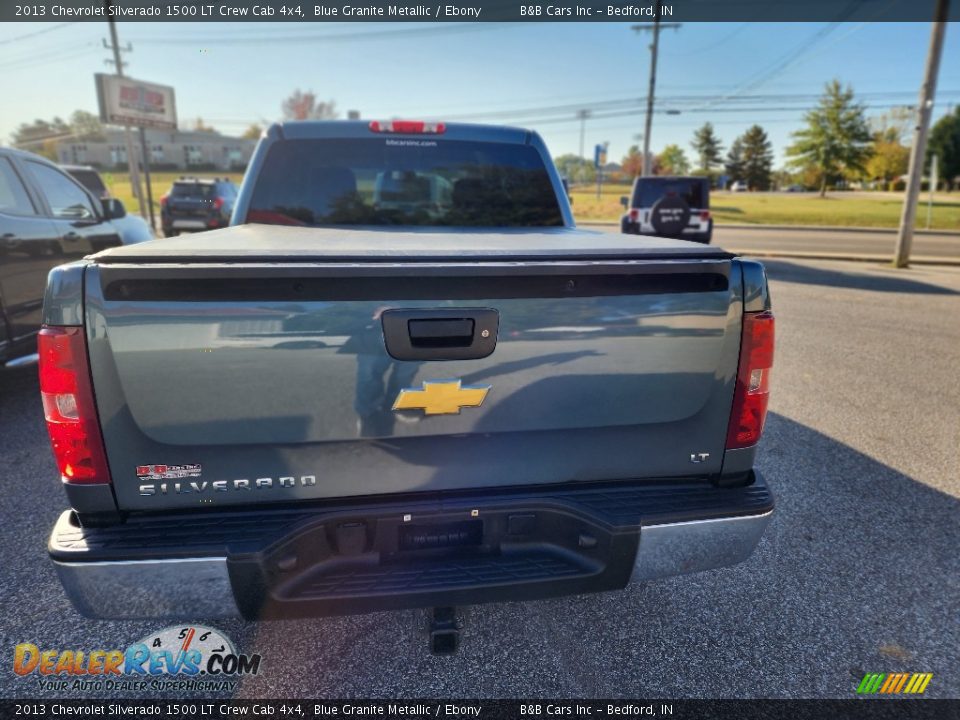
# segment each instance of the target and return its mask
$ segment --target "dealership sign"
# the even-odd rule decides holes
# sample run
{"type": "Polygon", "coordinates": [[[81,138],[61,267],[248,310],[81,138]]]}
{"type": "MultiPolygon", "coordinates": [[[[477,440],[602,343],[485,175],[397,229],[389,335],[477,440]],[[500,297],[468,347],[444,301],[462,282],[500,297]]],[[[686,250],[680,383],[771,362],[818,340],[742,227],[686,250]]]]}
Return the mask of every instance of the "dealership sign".
{"type": "Polygon", "coordinates": [[[172,87],[139,81],[131,78],[101,73],[95,74],[101,122],[106,124],[167,129],[176,130],[177,123],[174,91],[172,87]]]}

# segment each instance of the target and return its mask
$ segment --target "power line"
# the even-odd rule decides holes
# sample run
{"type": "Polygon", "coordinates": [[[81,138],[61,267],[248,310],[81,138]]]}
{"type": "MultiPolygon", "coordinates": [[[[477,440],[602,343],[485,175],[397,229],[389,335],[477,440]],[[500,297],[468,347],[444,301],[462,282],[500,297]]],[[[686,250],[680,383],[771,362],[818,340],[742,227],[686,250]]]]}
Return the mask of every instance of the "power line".
{"type": "Polygon", "coordinates": [[[69,26],[75,24],[72,22],[65,22],[59,24],[29,33],[4,40],[0,41],[0,45],[5,45],[17,42],[55,31],[69,26]]]}
{"type": "MultiPolygon", "coordinates": [[[[661,96],[660,103],[666,106],[656,112],[669,114],[713,111],[722,112],[737,112],[756,111],[757,107],[740,105],[740,103],[807,103],[796,107],[782,108],[786,110],[806,110],[811,102],[816,102],[822,97],[822,93],[772,93],[740,96],[726,99],[728,106],[719,108],[712,105],[725,99],[722,95],[691,95],[661,96]]],[[[558,105],[550,105],[484,112],[466,112],[438,115],[429,114],[428,119],[437,119],[449,121],[464,120],[532,119],[564,114],[569,114],[570,121],[579,119],[579,113],[584,110],[596,113],[621,109],[625,110],[642,107],[646,102],[646,97],[587,101],[558,105]]],[[[858,98],[868,100],[877,100],[903,98],[913,100],[914,90],[883,91],[860,93],[858,98]]],[[[960,90],[950,90],[940,94],[960,94],[960,90]]],[[[769,106],[762,106],[759,111],[766,111],[769,106]]]]}
{"type": "Polygon", "coordinates": [[[667,57],[676,58],[684,58],[697,56],[713,50],[725,44],[739,34],[752,23],[744,22],[739,25],[730,33],[724,36],[719,40],[691,51],[678,53],[674,52],[667,52],[663,54],[667,57]]]}
{"type": "MultiPolygon", "coordinates": [[[[538,108],[526,108],[520,111],[508,111],[493,113],[428,115],[426,119],[456,120],[507,119],[516,118],[520,122],[531,125],[546,124],[579,123],[582,119],[577,111],[587,109],[591,111],[590,120],[600,120],[634,116],[642,112],[644,99],[640,98],[623,101],[611,100],[600,102],[538,108]],[[634,104],[622,107],[625,102],[634,104]],[[561,114],[568,110],[571,114],[561,114]],[[600,109],[605,103],[606,109],[600,109]]],[[[675,118],[710,113],[740,113],[801,112],[809,109],[809,104],[799,105],[786,105],[782,102],[806,102],[819,100],[822,95],[804,94],[772,94],[745,96],[734,101],[768,102],[763,105],[751,105],[705,108],[696,107],[679,110],[669,107],[656,110],[656,114],[669,115],[675,118]],[[781,104],[769,104],[770,100],[778,100],[781,104]]],[[[908,102],[894,102],[894,98],[904,97],[912,99],[910,91],[884,91],[860,94],[860,98],[874,100],[864,105],[865,109],[887,109],[906,106],[908,102]]],[[[230,125],[247,125],[254,121],[249,117],[205,116],[210,123],[230,125]]],[[[960,89],[940,91],[941,99],[948,96],[960,98],[960,89]]],[[[736,124],[742,121],[732,120],[723,123],[736,124]]],[[[674,98],[664,98],[671,103],[674,98]]],[[[261,124],[268,121],[258,119],[261,124]]],[[[683,120],[672,120],[675,124],[683,120]]]]}
{"type": "Polygon", "coordinates": [[[49,50],[45,53],[31,53],[13,58],[7,59],[0,63],[0,69],[7,69],[26,66],[32,66],[70,59],[94,52],[93,43],[87,43],[83,46],[77,46],[69,48],[61,48],[49,50]]]}
{"type": "MultiPolygon", "coordinates": [[[[807,107],[780,107],[758,106],[756,107],[732,108],[699,108],[688,110],[682,113],[666,109],[654,110],[655,114],[668,115],[680,115],[699,114],[717,112],[741,112],[753,114],[771,112],[802,112],[807,107]]],[[[578,117],[558,117],[532,118],[526,119],[525,124],[529,126],[570,123],[579,121],[578,117]]],[[[631,110],[615,111],[604,114],[593,114],[590,119],[596,121],[607,119],[626,117],[634,117],[645,113],[641,108],[631,110]]],[[[865,109],[888,109],[899,106],[897,104],[864,104],[865,109]]]]}
{"type": "Polygon", "coordinates": [[[767,82],[777,75],[783,72],[791,65],[812,49],[819,42],[839,27],[840,22],[834,22],[819,30],[792,51],[782,57],[771,67],[747,80],[730,93],[713,102],[712,104],[730,99],[749,91],[767,82]]]}

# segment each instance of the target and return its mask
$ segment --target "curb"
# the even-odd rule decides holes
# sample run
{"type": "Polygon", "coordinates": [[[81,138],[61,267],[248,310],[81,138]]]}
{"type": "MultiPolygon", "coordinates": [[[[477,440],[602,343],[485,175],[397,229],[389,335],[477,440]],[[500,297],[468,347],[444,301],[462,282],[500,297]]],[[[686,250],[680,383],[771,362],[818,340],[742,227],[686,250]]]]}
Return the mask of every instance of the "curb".
{"type": "MultiPolygon", "coordinates": [[[[715,227],[735,229],[749,229],[791,231],[818,231],[864,233],[878,233],[896,235],[900,231],[896,228],[876,228],[857,226],[819,226],[797,225],[772,225],[750,224],[722,224],[715,227]]],[[[915,229],[913,235],[948,235],[960,238],[960,230],[937,230],[915,229]]]]}
{"type": "MultiPolygon", "coordinates": [[[[900,232],[895,228],[877,228],[857,226],[828,226],[794,225],[740,224],[719,223],[715,225],[715,229],[746,229],[807,232],[812,231],[865,233],[877,233],[894,235],[900,232]]],[[[937,230],[915,229],[914,235],[944,235],[960,237],[960,230],[937,230]]],[[[576,224],[582,226],[615,227],[619,225],[619,221],[585,221],[576,224]]]]}
{"type": "MultiPolygon", "coordinates": [[[[891,254],[870,254],[858,255],[842,253],[805,252],[750,250],[739,250],[734,247],[724,247],[728,251],[739,255],[756,257],[819,260],[829,260],[878,263],[891,265],[891,254]]],[[[960,267],[960,258],[933,256],[911,256],[910,265],[936,265],[956,267],[960,267]]]]}

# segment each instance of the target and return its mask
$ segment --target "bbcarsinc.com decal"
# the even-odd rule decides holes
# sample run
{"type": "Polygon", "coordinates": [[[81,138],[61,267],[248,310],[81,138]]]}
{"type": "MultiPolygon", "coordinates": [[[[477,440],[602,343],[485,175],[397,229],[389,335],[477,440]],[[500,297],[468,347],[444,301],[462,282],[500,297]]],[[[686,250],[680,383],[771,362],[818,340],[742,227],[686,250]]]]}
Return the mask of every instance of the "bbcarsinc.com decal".
{"type": "Polygon", "coordinates": [[[147,636],[123,649],[43,649],[32,643],[20,643],[14,648],[13,671],[21,677],[35,677],[41,690],[117,690],[132,691],[167,690],[233,691],[241,676],[256,675],[260,670],[262,655],[238,653],[232,641],[216,628],[194,625],[169,627],[147,636]]]}

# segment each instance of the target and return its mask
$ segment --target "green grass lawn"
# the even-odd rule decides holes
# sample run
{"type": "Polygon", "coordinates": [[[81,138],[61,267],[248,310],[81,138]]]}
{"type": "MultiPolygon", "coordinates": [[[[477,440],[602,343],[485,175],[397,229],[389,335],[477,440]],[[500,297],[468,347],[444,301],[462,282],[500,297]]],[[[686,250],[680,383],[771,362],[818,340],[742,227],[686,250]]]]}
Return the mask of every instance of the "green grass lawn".
{"type": "MultiPolygon", "coordinates": [[[[715,190],[711,196],[711,209],[716,223],[792,225],[854,226],[888,228],[899,227],[902,204],[902,193],[839,192],[829,193],[825,199],[810,193],[735,193],[715,190]]],[[[572,190],[574,215],[579,222],[618,220],[623,211],[618,199],[624,195],[629,195],[630,187],[626,185],[605,185],[601,197],[597,200],[595,187],[572,190]]],[[[936,229],[960,230],[960,193],[937,193],[934,198],[931,227],[936,229]]],[[[921,197],[917,215],[917,228],[926,228],[928,194],[924,193],[921,197]]]]}
{"type": "MultiPolygon", "coordinates": [[[[716,223],[792,225],[853,226],[886,228],[898,228],[902,204],[902,193],[886,193],[850,192],[830,193],[825,199],[809,193],[732,193],[715,190],[711,196],[711,209],[716,223]]],[[[630,186],[606,184],[599,200],[594,187],[573,188],[573,211],[578,222],[603,221],[618,221],[622,211],[619,198],[630,193],[630,186]]],[[[960,193],[940,193],[935,195],[931,227],[935,229],[960,230],[960,193]]],[[[130,212],[137,212],[138,208],[127,173],[106,173],[102,174],[111,193],[123,202],[130,212]]],[[[159,214],[159,199],[184,172],[159,172],[151,174],[155,212],[159,214]]],[[[922,193],[917,215],[917,228],[926,228],[928,194],[922,193]]],[[[198,177],[229,177],[239,186],[243,173],[203,172],[198,177]]]]}

